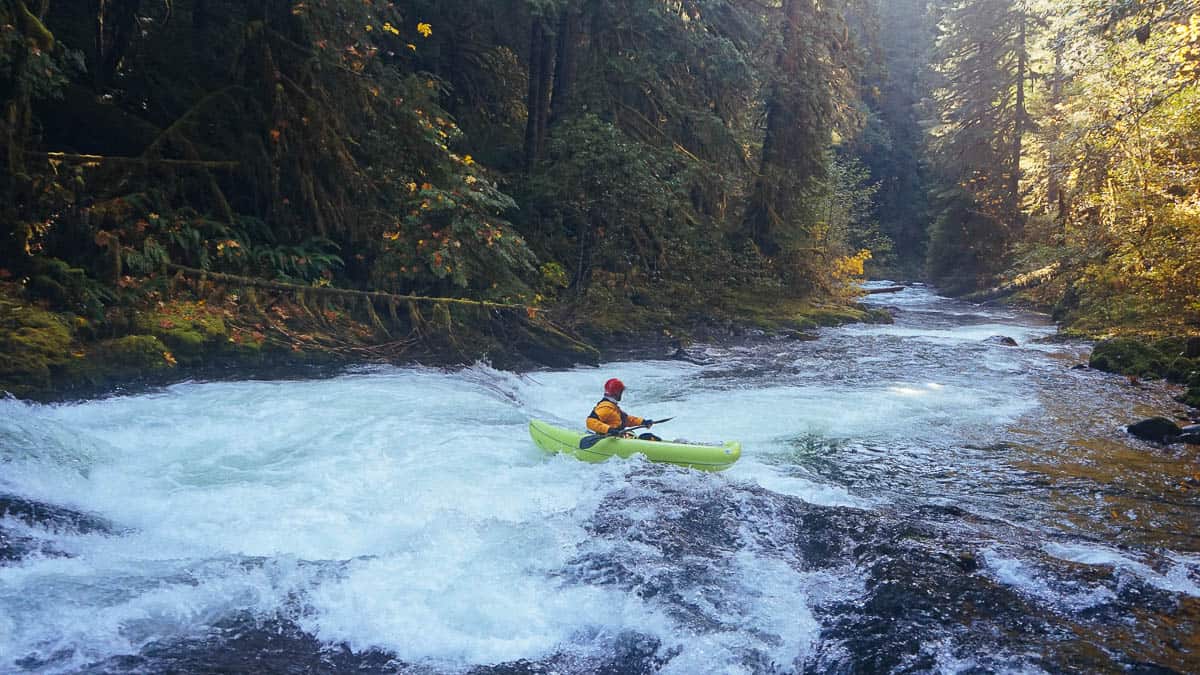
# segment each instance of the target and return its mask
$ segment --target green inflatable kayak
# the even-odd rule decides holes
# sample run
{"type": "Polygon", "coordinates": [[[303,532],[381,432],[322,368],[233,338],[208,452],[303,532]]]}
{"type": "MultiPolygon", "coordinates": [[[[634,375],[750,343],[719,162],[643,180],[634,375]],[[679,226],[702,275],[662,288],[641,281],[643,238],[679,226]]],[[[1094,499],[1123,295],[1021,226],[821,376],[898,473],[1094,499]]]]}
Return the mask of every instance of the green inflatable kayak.
{"type": "Polygon", "coordinates": [[[610,437],[603,438],[587,449],[580,449],[580,440],[591,434],[559,428],[538,420],[532,420],[529,425],[530,435],[537,446],[546,452],[570,454],[581,460],[592,462],[600,462],[614,456],[624,458],[639,454],[646,456],[650,461],[668,463],[708,471],[719,471],[729,468],[741,457],[741,443],[729,440],[722,445],[707,445],[610,437]]]}

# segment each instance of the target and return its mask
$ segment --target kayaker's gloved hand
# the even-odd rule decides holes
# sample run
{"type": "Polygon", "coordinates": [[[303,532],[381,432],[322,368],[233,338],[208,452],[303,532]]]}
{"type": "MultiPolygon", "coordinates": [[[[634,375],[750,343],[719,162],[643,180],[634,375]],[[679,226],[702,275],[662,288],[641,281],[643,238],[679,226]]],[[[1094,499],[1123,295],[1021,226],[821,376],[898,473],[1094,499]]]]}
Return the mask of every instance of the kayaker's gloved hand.
{"type": "Polygon", "coordinates": [[[648,429],[652,427],[655,422],[654,420],[649,419],[645,419],[643,422],[644,426],[648,429]]]}
{"type": "Polygon", "coordinates": [[[620,436],[623,434],[623,430],[619,428],[615,427],[610,427],[606,435],[615,436],[620,436]]]}

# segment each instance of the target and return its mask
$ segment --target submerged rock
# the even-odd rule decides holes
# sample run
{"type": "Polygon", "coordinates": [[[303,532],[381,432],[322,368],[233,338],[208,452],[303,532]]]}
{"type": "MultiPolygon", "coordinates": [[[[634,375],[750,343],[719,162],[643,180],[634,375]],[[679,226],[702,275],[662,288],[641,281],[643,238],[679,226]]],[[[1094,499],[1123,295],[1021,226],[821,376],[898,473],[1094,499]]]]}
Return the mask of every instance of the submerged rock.
{"type": "Polygon", "coordinates": [[[1171,442],[1181,434],[1182,430],[1173,421],[1163,417],[1153,417],[1128,426],[1126,431],[1136,437],[1149,441],[1160,443],[1166,443],[1171,442]]]}
{"type": "Polygon", "coordinates": [[[1013,338],[1006,336],[998,335],[990,337],[985,340],[986,343],[1004,346],[1014,347],[1018,346],[1017,341],[1013,338]]]}
{"type": "Polygon", "coordinates": [[[38,555],[46,557],[62,557],[66,556],[45,533],[49,532],[87,534],[96,532],[109,533],[113,531],[112,524],[96,516],[67,508],[44,503],[13,495],[0,493],[0,565],[17,562],[31,555],[38,555]],[[24,525],[13,528],[13,524],[24,525]]]}

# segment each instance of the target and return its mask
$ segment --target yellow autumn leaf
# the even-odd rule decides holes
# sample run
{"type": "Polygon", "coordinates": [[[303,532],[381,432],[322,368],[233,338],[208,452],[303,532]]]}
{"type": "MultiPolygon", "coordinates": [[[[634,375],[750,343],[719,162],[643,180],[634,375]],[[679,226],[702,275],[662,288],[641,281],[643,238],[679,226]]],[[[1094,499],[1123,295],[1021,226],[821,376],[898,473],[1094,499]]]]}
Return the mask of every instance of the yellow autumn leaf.
{"type": "Polygon", "coordinates": [[[430,37],[432,33],[432,29],[431,24],[422,22],[417,24],[417,30],[422,36],[426,38],[430,37]]]}

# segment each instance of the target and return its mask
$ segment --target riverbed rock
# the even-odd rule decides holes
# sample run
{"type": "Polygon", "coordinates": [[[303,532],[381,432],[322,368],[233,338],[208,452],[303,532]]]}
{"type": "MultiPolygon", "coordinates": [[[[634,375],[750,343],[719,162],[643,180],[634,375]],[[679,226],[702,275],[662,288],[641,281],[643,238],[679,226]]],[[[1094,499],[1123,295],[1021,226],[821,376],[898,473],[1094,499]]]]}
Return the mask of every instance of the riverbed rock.
{"type": "Polygon", "coordinates": [[[779,331],[778,335],[784,339],[794,341],[814,341],[820,338],[818,334],[798,330],[786,329],[783,330],[779,331]]]}
{"type": "Polygon", "coordinates": [[[671,354],[670,359],[683,361],[697,365],[706,365],[710,363],[710,361],[703,357],[694,355],[690,353],[682,347],[679,347],[671,354]]]}
{"type": "Polygon", "coordinates": [[[1013,338],[1007,336],[997,335],[989,337],[985,341],[985,343],[1003,346],[1014,347],[1018,346],[1017,341],[1013,338]]]}
{"type": "Polygon", "coordinates": [[[1154,417],[1129,425],[1125,430],[1130,434],[1144,440],[1159,443],[1169,443],[1182,434],[1182,429],[1173,421],[1163,417],[1154,417]]]}

